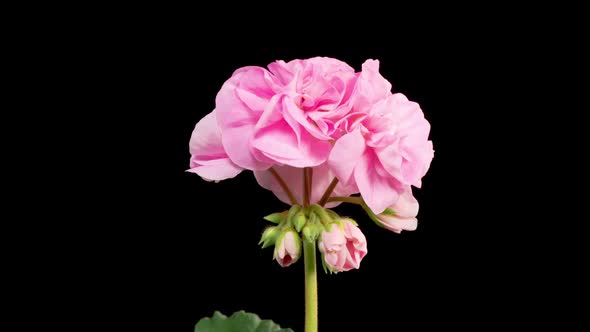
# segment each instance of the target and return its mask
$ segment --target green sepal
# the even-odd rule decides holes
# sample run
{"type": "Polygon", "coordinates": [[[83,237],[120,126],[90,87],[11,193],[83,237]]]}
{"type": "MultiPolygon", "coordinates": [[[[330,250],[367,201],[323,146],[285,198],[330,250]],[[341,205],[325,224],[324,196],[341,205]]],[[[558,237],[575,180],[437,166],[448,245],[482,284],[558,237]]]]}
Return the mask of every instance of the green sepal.
{"type": "Polygon", "coordinates": [[[292,205],[287,214],[287,221],[288,225],[293,226],[294,226],[294,220],[293,220],[296,214],[301,210],[301,206],[297,205],[292,205]]]}
{"type": "Polygon", "coordinates": [[[301,210],[299,211],[298,211],[296,215],[292,218],[293,226],[297,232],[301,232],[302,228],[304,227],[307,221],[307,219],[304,212],[301,210]]]}
{"type": "Polygon", "coordinates": [[[325,209],[325,210],[332,219],[340,219],[341,217],[334,211],[330,209],[325,209]]]}
{"type": "Polygon", "coordinates": [[[377,217],[370,208],[369,208],[364,200],[362,200],[361,203],[361,205],[371,220],[373,220],[379,227],[384,228],[385,228],[382,224],[378,219],[377,217]]]}
{"type": "Polygon", "coordinates": [[[304,236],[304,240],[311,243],[316,241],[323,230],[323,225],[319,222],[319,218],[314,212],[310,212],[309,219],[302,232],[304,236]]]}
{"type": "Polygon", "coordinates": [[[258,244],[262,244],[263,249],[275,244],[278,236],[280,233],[279,228],[275,226],[272,226],[265,229],[258,244]]]}
{"type": "Polygon", "coordinates": [[[332,218],[333,219],[325,209],[317,204],[314,204],[310,206],[311,211],[315,213],[318,217],[321,222],[325,224],[332,222],[332,218]]]}
{"type": "Polygon", "coordinates": [[[272,223],[276,224],[280,224],[287,216],[287,211],[285,211],[281,212],[273,213],[264,217],[264,219],[272,223]]]}
{"type": "Polygon", "coordinates": [[[332,273],[331,269],[328,268],[325,262],[324,256],[323,252],[321,255],[321,259],[323,270],[325,274],[328,274],[328,270],[329,271],[331,275],[332,273]]]}
{"type": "Polygon", "coordinates": [[[390,208],[386,208],[381,214],[388,215],[396,215],[396,214],[395,210],[394,210],[390,208]]]}
{"type": "Polygon", "coordinates": [[[344,222],[345,221],[349,222],[354,225],[358,227],[358,223],[354,220],[352,218],[346,217],[341,219],[340,218],[340,222],[344,222]]]}

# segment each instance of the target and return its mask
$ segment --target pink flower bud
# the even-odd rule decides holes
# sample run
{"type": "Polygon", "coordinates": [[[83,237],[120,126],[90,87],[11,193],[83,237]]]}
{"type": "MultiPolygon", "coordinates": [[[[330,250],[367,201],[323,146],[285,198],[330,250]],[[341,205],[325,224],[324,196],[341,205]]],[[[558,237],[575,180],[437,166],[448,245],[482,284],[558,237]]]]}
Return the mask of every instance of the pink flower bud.
{"type": "Polygon", "coordinates": [[[319,244],[319,249],[321,253],[325,264],[331,271],[336,272],[347,271],[360,266],[360,262],[367,253],[367,248],[366,239],[358,227],[348,220],[344,219],[342,222],[342,228],[337,222],[329,225],[329,231],[322,232],[319,244]]]}
{"type": "Polygon", "coordinates": [[[419,208],[419,204],[412,194],[411,188],[407,188],[400,196],[397,202],[391,206],[382,213],[376,216],[377,218],[384,227],[394,232],[399,233],[403,230],[412,231],[417,228],[417,216],[419,208]]]}
{"type": "Polygon", "coordinates": [[[275,245],[274,257],[277,261],[282,267],[286,267],[296,262],[299,258],[301,254],[301,240],[298,234],[291,229],[285,232],[280,236],[275,245]]]}

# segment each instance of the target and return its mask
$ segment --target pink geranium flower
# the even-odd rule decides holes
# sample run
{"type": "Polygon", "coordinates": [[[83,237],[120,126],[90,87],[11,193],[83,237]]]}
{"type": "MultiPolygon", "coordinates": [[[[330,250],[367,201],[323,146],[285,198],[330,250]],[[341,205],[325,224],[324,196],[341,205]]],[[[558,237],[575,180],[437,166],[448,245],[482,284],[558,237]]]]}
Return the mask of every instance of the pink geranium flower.
{"type": "Polygon", "coordinates": [[[305,60],[294,60],[288,63],[278,61],[269,65],[270,71],[260,67],[245,67],[236,71],[222,87],[216,98],[216,104],[223,145],[228,155],[234,163],[241,167],[252,170],[263,170],[275,164],[297,167],[310,167],[319,165],[326,161],[332,147],[331,141],[342,133],[335,127],[345,122],[350,106],[349,100],[357,77],[353,69],[346,64],[336,59],[318,57],[305,60]]]}
{"type": "Polygon", "coordinates": [[[433,155],[432,142],[428,140],[430,126],[417,103],[409,101],[403,94],[392,94],[389,90],[391,86],[378,72],[378,61],[368,60],[364,65],[353,94],[353,110],[365,114],[356,127],[350,127],[351,131],[336,141],[328,162],[331,169],[341,181],[348,185],[355,185],[372,211],[378,214],[397,201],[401,192],[409,185],[421,187],[421,179],[428,169],[433,155]]]}

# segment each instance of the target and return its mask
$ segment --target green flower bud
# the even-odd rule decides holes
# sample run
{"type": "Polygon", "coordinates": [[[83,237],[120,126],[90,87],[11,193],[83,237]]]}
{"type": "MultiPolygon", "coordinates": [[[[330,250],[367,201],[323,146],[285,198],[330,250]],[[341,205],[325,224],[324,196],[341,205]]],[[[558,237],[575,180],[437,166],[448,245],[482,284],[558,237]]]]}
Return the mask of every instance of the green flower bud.
{"type": "Polygon", "coordinates": [[[307,219],[304,213],[301,209],[294,217],[292,220],[293,224],[293,226],[297,232],[300,232],[305,225],[307,221],[307,219]]]}
{"type": "Polygon", "coordinates": [[[287,211],[282,211],[284,212],[279,212],[271,214],[263,218],[266,220],[275,224],[280,224],[287,216],[287,211]]]}
{"type": "Polygon", "coordinates": [[[321,222],[325,224],[329,223],[332,221],[332,217],[330,215],[327,210],[317,204],[314,204],[310,206],[312,212],[314,212],[318,217],[321,222]]]}
{"type": "Polygon", "coordinates": [[[315,242],[323,230],[323,226],[322,225],[319,221],[319,219],[316,214],[312,212],[311,214],[310,212],[310,217],[307,224],[303,228],[302,232],[304,240],[310,242],[315,242]]]}
{"type": "Polygon", "coordinates": [[[275,226],[271,226],[271,227],[266,228],[261,237],[259,244],[262,244],[262,248],[266,248],[272,245],[275,245],[277,238],[280,233],[279,228],[275,226]]]}

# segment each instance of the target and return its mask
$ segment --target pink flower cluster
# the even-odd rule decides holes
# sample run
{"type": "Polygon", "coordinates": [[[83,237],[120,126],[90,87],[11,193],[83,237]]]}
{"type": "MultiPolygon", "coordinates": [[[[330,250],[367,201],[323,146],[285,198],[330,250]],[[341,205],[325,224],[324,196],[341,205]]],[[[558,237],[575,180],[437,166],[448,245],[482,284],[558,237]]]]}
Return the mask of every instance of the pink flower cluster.
{"type": "Polygon", "coordinates": [[[311,201],[317,202],[332,179],[340,179],[333,195],[345,197],[359,192],[371,210],[378,214],[397,203],[400,196],[406,195],[411,185],[419,187],[433,157],[432,143],[428,139],[430,126],[417,103],[408,100],[403,94],[391,92],[391,85],[379,72],[379,61],[367,60],[362,66],[362,72],[357,72],[345,63],[331,58],[318,57],[302,60],[272,62],[267,69],[253,66],[238,69],[223,85],[216,98],[216,108],[196,125],[190,141],[190,170],[207,180],[218,181],[233,177],[245,169],[253,171],[260,185],[274,192],[280,200],[289,202],[286,194],[268,170],[271,166],[283,177],[301,203],[302,167],[314,167],[311,201]]]}

